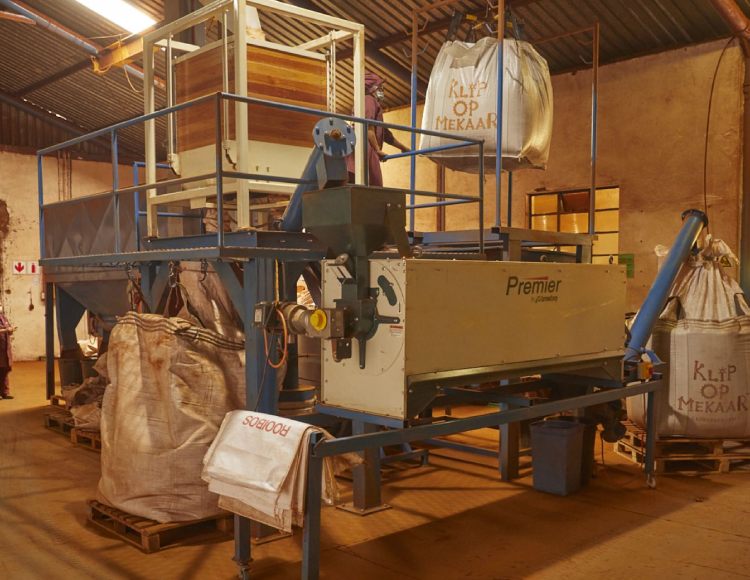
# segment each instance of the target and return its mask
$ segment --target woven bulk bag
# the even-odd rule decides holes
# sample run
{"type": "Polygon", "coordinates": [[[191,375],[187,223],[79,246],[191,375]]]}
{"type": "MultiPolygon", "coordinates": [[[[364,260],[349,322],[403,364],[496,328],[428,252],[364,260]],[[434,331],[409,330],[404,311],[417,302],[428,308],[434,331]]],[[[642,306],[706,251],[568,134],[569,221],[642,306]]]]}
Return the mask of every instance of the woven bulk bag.
{"type": "MultiPolygon", "coordinates": [[[[705,249],[684,266],[673,286],[667,304],[653,330],[652,349],[667,365],[664,377],[669,389],[656,394],[655,398],[657,427],[659,436],[682,436],[696,438],[750,438],[750,309],[741,288],[728,274],[725,266],[737,260],[723,241],[709,239],[705,249]]],[[[643,398],[628,398],[628,416],[638,424],[645,425],[645,411],[643,398]]]]}
{"type": "Polygon", "coordinates": [[[107,355],[108,374],[111,381],[103,400],[101,426],[102,453],[101,458],[102,474],[99,486],[99,500],[132,514],[162,522],[182,521],[209,517],[219,512],[216,498],[201,479],[202,461],[227,412],[244,407],[244,343],[193,325],[183,319],[131,312],[119,319],[112,332],[107,355]]]}
{"type": "MultiPolygon", "coordinates": [[[[422,129],[445,132],[469,138],[484,140],[485,170],[490,173],[495,171],[498,78],[497,71],[498,44],[495,38],[485,38],[474,44],[450,40],[442,46],[432,70],[425,101],[422,123],[422,129]]],[[[548,159],[552,128],[552,87],[547,63],[529,43],[510,39],[504,41],[504,65],[502,150],[503,168],[545,167],[548,159]]],[[[429,158],[452,169],[478,173],[478,147],[467,147],[430,153],[429,158]]],[[[422,134],[420,145],[422,149],[457,144],[455,140],[422,134]]]]}

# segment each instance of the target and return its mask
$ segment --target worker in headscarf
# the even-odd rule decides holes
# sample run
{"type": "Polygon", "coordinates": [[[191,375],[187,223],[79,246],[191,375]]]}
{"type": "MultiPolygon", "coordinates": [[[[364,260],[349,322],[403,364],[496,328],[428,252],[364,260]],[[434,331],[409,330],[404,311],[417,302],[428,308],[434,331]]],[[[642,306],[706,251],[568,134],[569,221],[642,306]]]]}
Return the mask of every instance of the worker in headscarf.
{"type": "Polygon", "coordinates": [[[15,398],[10,394],[9,374],[11,370],[12,365],[11,335],[16,329],[11,324],[4,313],[4,308],[0,304],[0,399],[11,399],[15,398]]]}
{"type": "MultiPolygon", "coordinates": [[[[383,186],[383,179],[380,165],[381,159],[388,154],[382,150],[384,142],[406,153],[410,149],[400,142],[389,129],[381,126],[369,126],[367,136],[367,155],[369,186],[383,186]]],[[[382,103],[384,99],[384,79],[371,72],[366,72],[365,77],[365,118],[383,122],[383,114],[382,103]]],[[[347,167],[349,174],[349,183],[355,183],[354,172],[354,155],[347,157],[347,167]]]]}

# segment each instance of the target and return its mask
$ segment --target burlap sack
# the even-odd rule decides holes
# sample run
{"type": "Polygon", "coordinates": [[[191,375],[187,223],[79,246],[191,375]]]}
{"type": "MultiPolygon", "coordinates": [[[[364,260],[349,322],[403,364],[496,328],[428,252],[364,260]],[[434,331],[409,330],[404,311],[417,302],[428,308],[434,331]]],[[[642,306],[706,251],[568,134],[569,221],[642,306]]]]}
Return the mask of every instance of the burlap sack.
{"type": "Polygon", "coordinates": [[[202,461],[227,412],[244,407],[244,343],[192,325],[184,320],[131,312],[119,319],[111,335],[107,364],[111,385],[104,396],[101,427],[102,449],[102,476],[98,487],[101,501],[130,513],[162,522],[179,521],[208,517],[218,512],[217,498],[201,479],[202,461]]]}

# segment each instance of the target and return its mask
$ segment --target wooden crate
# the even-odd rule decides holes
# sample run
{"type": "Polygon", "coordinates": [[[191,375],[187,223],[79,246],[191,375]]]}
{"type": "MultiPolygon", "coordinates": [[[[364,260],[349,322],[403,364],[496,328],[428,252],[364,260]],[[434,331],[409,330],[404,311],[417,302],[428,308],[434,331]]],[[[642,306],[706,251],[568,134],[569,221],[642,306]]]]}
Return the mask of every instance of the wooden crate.
{"type": "Polygon", "coordinates": [[[55,407],[43,414],[44,420],[44,426],[49,429],[60,433],[64,435],[69,436],[75,425],[73,417],[68,411],[57,407],[55,407]]]}
{"type": "MultiPolygon", "coordinates": [[[[703,473],[726,473],[745,466],[750,466],[750,440],[719,439],[721,438],[706,439],[670,437],[657,440],[655,447],[655,464],[656,472],[665,474],[670,473],[692,474],[703,473]]],[[[644,430],[633,424],[626,424],[627,432],[624,438],[614,444],[615,453],[641,465],[645,462],[646,434],[644,430]]]]}
{"type": "Polygon", "coordinates": [[[88,430],[77,428],[73,428],[71,431],[71,441],[74,445],[99,452],[101,451],[101,435],[100,431],[88,430]]]}
{"type": "Polygon", "coordinates": [[[147,553],[152,553],[166,548],[207,539],[230,535],[233,531],[233,517],[225,512],[217,516],[191,521],[161,524],[153,520],[133,515],[94,500],[89,500],[88,505],[89,509],[88,520],[92,524],[125,541],[147,553]]]}
{"type": "MultiPolygon", "coordinates": [[[[248,74],[248,97],[325,110],[327,106],[326,62],[280,50],[248,44],[246,51],[248,74]]],[[[312,129],[319,119],[314,116],[253,104],[248,107],[249,136],[251,140],[307,147],[312,147],[312,129]]],[[[222,90],[222,45],[217,44],[180,58],[175,67],[177,102],[183,102],[222,90]]],[[[177,152],[215,144],[215,103],[209,102],[187,108],[177,114],[177,152]]],[[[234,92],[234,42],[230,41],[230,53],[229,74],[230,92],[234,92]]],[[[230,134],[224,138],[234,139],[234,102],[229,101],[229,118],[230,134]]]]}

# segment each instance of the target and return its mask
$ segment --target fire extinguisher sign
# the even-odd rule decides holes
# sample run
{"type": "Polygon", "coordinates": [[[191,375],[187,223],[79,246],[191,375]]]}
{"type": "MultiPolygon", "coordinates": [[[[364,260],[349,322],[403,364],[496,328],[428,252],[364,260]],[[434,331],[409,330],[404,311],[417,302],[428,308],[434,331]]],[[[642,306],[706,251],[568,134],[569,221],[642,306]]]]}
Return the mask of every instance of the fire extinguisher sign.
{"type": "Polygon", "coordinates": [[[38,261],[29,261],[15,260],[12,265],[12,271],[14,275],[36,275],[40,274],[40,267],[38,261]]]}

